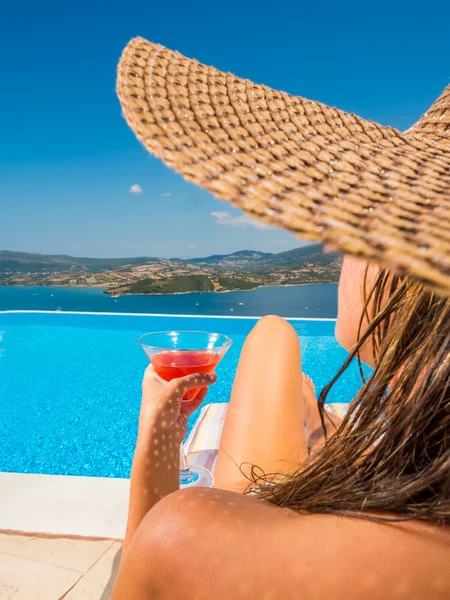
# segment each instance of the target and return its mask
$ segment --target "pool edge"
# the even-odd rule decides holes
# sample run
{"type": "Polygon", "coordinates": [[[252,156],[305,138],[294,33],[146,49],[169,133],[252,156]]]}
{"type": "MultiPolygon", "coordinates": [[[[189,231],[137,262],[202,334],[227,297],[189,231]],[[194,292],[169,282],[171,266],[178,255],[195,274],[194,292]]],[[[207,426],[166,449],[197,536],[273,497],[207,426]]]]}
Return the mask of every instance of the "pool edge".
{"type": "Polygon", "coordinates": [[[129,497],[129,479],[14,473],[0,472],[0,531],[4,531],[25,534],[41,534],[51,536],[64,536],[122,540],[125,532],[129,497]]]}
{"type": "MultiPolygon", "coordinates": [[[[113,312],[81,311],[62,311],[40,310],[6,310],[0,312],[0,314],[44,314],[67,315],[88,315],[111,316],[151,317],[166,317],[212,319],[258,320],[265,316],[242,316],[220,315],[199,315],[193,314],[139,313],[113,312]]],[[[293,317],[281,317],[289,321],[310,321],[331,322],[336,321],[336,318],[293,317]]]]}

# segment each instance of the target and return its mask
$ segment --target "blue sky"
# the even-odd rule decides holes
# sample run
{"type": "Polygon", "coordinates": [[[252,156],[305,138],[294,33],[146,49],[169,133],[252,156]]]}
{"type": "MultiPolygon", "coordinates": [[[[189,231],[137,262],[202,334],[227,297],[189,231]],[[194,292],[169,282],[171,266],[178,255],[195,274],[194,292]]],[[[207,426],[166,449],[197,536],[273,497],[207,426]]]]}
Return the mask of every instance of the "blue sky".
{"type": "Polygon", "coordinates": [[[79,0],[75,2],[16,0],[0,7],[0,61],[2,82],[0,100],[0,249],[93,256],[199,256],[248,248],[277,252],[298,246],[298,240],[280,230],[254,228],[239,212],[186,182],[144,151],[122,119],[115,93],[115,69],[121,51],[131,37],[140,35],[237,75],[351,111],[384,124],[406,129],[423,113],[450,81],[449,0],[422,2],[398,0],[371,2],[229,0],[223,3],[201,0],[179,2],[79,0]],[[140,186],[141,193],[129,193],[132,185],[140,186]]]}

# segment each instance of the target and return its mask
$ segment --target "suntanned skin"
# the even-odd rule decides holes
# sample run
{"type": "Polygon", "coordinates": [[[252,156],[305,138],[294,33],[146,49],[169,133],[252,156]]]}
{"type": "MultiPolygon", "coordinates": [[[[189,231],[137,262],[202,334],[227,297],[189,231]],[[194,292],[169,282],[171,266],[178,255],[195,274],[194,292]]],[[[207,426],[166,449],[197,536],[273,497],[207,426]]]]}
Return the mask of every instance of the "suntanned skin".
{"type": "MultiPolygon", "coordinates": [[[[216,473],[216,488],[177,491],[175,477],[167,477],[160,465],[155,469],[155,440],[163,434],[175,444],[183,436],[186,414],[178,417],[180,392],[188,386],[198,387],[199,381],[181,381],[178,390],[154,382],[151,371],[146,374],[138,440],[131,483],[132,495],[125,552],[112,600],[186,599],[325,600],[397,599],[430,600],[450,599],[450,533],[448,529],[417,522],[385,523],[326,515],[302,515],[266,503],[242,492],[249,483],[236,465],[247,462],[256,464],[266,472],[281,472],[303,460],[309,460],[303,424],[308,418],[308,430],[314,430],[318,416],[312,385],[302,377],[298,336],[287,323],[276,317],[268,317],[258,322],[244,345],[224,428],[216,473]]],[[[356,342],[358,299],[361,272],[353,260],[344,266],[342,284],[351,293],[340,293],[337,337],[348,349],[356,342]]],[[[179,465],[173,455],[170,472],[179,465]]],[[[199,384],[206,386],[212,382],[203,380],[199,384]]]]}

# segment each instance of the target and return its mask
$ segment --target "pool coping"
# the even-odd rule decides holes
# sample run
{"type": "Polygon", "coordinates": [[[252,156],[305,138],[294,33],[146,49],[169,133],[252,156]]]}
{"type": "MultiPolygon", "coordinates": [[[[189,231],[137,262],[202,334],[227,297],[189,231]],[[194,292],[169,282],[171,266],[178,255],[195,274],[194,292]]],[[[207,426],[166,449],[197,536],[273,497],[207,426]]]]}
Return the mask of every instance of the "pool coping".
{"type": "MultiPolygon", "coordinates": [[[[93,315],[116,316],[147,317],[169,317],[207,319],[218,319],[259,320],[264,316],[245,316],[223,315],[206,315],[159,313],[138,313],[116,312],[79,311],[23,310],[6,310],[0,312],[0,314],[44,314],[67,315],[93,315]]],[[[336,321],[336,318],[293,317],[282,317],[287,320],[292,321],[336,321]]]]}
{"type": "Polygon", "coordinates": [[[126,529],[129,492],[129,479],[14,473],[1,472],[0,477],[0,532],[78,537],[97,539],[109,539],[122,540],[126,529]]]}

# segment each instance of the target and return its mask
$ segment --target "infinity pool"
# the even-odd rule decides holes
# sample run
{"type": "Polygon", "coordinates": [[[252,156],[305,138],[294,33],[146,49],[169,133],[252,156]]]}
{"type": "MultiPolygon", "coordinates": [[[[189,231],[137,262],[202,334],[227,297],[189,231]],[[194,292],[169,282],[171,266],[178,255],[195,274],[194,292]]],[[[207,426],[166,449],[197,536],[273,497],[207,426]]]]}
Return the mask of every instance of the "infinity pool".
{"type": "MultiPolygon", "coordinates": [[[[89,314],[0,312],[0,471],[30,473],[117,477],[129,477],[135,440],[140,401],[140,388],[142,375],[148,363],[144,354],[136,342],[137,336],[150,331],[189,329],[215,331],[229,335],[235,343],[218,368],[218,382],[209,393],[207,402],[228,402],[239,356],[245,337],[254,325],[256,319],[246,318],[89,314]]],[[[311,376],[318,390],[328,383],[347,356],[334,339],[334,321],[304,320],[290,320],[300,336],[304,371],[311,376]]],[[[346,373],[330,395],[329,402],[349,402],[355,394],[361,382],[356,363],[346,373]]],[[[190,429],[197,415],[193,414],[190,429]]]]}

